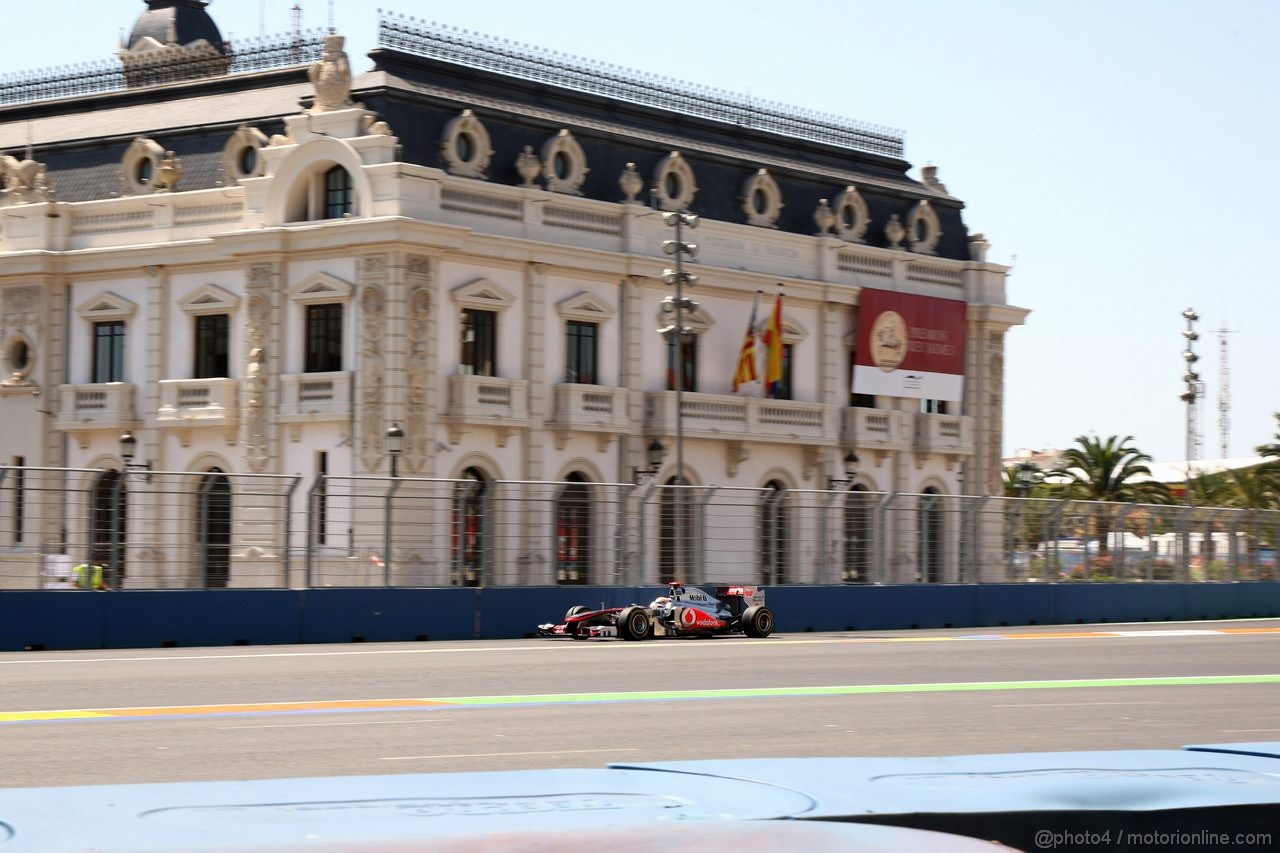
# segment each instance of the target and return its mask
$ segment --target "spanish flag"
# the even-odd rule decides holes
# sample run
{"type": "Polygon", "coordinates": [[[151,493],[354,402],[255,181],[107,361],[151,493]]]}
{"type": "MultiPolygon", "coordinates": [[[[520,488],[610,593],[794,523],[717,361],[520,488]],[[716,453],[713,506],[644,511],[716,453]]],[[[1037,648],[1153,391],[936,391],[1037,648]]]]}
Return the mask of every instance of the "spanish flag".
{"type": "Polygon", "coordinates": [[[774,308],[762,337],[766,348],[765,397],[775,397],[782,391],[783,367],[782,315],[783,297],[781,291],[776,296],[774,308]]]}
{"type": "Polygon", "coordinates": [[[756,336],[757,314],[761,291],[757,291],[737,366],[732,382],[732,391],[736,393],[741,385],[759,381],[756,351],[756,336]]]}

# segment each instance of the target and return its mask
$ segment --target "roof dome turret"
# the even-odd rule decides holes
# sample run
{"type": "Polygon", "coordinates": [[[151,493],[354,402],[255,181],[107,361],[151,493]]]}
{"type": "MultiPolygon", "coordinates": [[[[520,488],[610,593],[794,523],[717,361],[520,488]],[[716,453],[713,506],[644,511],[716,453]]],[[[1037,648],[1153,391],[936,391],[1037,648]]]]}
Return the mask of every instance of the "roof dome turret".
{"type": "Polygon", "coordinates": [[[232,61],[231,48],[206,10],[207,0],[144,0],[148,8],[139,17],[126,41],[122,44],[118,54],[125,67],[126,82],[130,88],[226,74],[232,61]]]}

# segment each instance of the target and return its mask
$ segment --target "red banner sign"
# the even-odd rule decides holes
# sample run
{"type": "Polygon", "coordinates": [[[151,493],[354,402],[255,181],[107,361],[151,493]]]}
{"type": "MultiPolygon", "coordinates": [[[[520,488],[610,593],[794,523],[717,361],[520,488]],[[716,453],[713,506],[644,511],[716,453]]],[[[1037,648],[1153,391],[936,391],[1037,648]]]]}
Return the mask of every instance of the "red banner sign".
{"type": "Polygon", "coordinates": [[[861,394],[962,401],[965,363],[966,302],[865,288],[861,291],[853,390],[861,394]]]}

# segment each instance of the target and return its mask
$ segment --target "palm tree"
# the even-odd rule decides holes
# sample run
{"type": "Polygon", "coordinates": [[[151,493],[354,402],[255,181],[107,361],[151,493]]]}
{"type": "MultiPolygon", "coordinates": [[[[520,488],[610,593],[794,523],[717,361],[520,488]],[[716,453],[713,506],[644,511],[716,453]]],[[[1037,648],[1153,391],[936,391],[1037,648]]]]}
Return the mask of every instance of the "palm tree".
{"type": "MultiPolygon", "coordinates": [[[[1257,446],[1255,450],[1260,456],[1269,457],[1274,457],[1280,461],[1280,411],[1273,414],[1277,420],[1277,432],[1275,436],[1275,441],[1265,444],[1257,446]]],[[[1268,463],[1272,465],[1277,463],[1268,463]]]]}
{"type": "MultiPolygon", "coordinates": [[[[1079,446],[1066,449],[1059,465],[1051,474],[1067,480],[1066,497],[1090,501],[1168,504],[1173,501],[1168,485],[1149,479],[1151,472],[1146,464],[1153,458],[1132,445],[1133,435],[1122,439],[1112,436],[1104,441],[1094,436],[1078,436],[1075,440],[1079,446]]],[[[1105,554],[1109,551],[1110,515],[1102,511],[1096,520],[1100,554],[1105,554]]]]}

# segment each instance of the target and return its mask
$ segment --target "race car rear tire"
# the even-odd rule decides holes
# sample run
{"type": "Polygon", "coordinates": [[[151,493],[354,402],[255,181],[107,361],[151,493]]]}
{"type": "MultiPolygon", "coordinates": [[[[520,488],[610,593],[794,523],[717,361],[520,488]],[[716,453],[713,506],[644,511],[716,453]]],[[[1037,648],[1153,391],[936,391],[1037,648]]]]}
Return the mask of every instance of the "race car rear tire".
{"type": "Polygon", "coordinates": [[[774,618],[772,613],[768,608],[761,606],[752,606],[743,613],[741,619],[744,633],[749,637],[762,638],[769,636],[774,630],[774,618]]]}
{"type": "Polygon", "coordinates": [[[582,613],[590,612],[591,608],[584,605],[574,605],[566,612],[565,619],[567,621],[571,618],[582,613]]]}
{"type": "Polygon", "coordinates": [[[652,624],[649,616],[645,609],[640,607],[629,607],[618,613],[617,622],[618,635],[627,640],[642,640],[648,638],[652,632],[652,624]]]}

